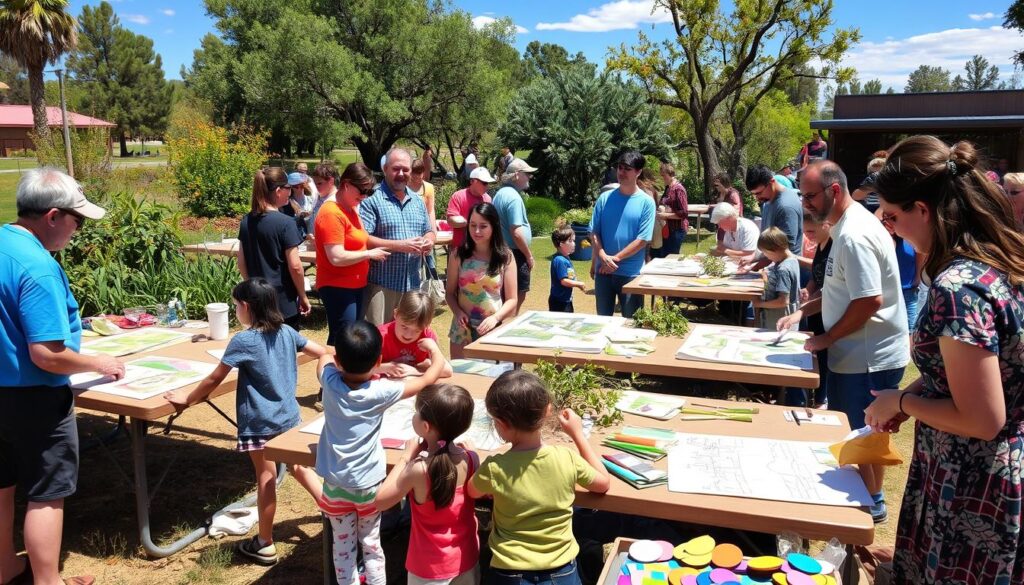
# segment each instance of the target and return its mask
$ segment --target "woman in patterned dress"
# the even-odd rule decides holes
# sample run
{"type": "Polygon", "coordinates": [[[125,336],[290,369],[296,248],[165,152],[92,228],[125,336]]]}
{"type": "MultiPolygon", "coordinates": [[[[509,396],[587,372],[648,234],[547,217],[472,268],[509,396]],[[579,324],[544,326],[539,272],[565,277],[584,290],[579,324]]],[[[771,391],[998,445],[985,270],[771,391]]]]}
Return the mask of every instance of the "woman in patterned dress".
{"type": "Polygon", "coordinates": [[[894,430],[909,417],[915,417],[915,446],[898,525],[893,572],[895,583],[951,583],[1007,585],[1024,583],[1024,536],[1021,531],[1022,468],[1024,460],[1024,237],[1016,227],[1008,199],[977,169],[978,157],[973,145],[962,141],[951,148],[933,136],[915,136],[898,143],[877,180],[884,222],[928,257],[922,278],[931,280],[927,305],[923,307],[914,336],[914,359],[922,377],[903,390],[877,390],[876,399],[866,410],[866,421],[877,430],[894,430]]]}
{"type": "Polygon", "coordinates": [[[499,217],[496,209],[491,203],[479,203],[471,209],[468,225],[468,237],[461,244],[454,255],[450,256],[447,274],[446,299],[453,312],[450,334],[450,358],[455,359],[463,357],[463,349],[465,345],[494,329],[504,320],[514,314],[517,306],[517,288],[516,266],[501,234],[499,217]]]}

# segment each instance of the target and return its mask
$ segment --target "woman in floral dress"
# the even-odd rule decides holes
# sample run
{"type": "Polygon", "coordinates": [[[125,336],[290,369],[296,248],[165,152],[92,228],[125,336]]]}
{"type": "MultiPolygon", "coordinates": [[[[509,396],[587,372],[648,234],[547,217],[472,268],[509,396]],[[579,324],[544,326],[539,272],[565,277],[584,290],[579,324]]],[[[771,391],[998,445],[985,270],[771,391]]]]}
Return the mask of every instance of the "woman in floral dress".
{"type": "Polygon", "coordinates": [[[914,338],[913,356],[922,377],[903,390],[874,391],[877,398],[866,410],[866,421],[877,430],[894,430],[909,417],[915,417],[915,446],[898,525],[893,573],[895,583],[959,583],[985,585],[1024,584],[1024,537],[1022,533],[1022,468],[1024,461],[1024,237],[1015,227],[1010,202],[979,170],[975,146],[961,141],[951,148],[933,136],[915,136],[898,143],[877,180],[884,222],[928,257],[923,278],[931,280],[927,305],[923,307],[914,338]]]}
{"type": "Polygon", "coordinates": [[[479,203],[471,209],[467,228],[469,237],[464,240],[455,254],[450,256],[447,271],[446,299],[453,312],[450,334],[450,358],[455,359],[463,357],[463,348],[467,344],[492,330],[504,320],[514,314],[517,306],[517,290],[516,266],[501,234],[499,217],[496,208],[489,203],[479,203]]]}

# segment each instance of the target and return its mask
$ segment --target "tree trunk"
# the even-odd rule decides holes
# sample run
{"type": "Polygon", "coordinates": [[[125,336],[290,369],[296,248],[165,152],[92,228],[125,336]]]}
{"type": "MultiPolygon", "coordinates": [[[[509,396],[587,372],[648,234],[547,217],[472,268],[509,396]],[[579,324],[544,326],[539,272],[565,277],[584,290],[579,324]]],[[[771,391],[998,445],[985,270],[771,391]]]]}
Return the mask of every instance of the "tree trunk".
{"type": "Polygon", "coordinates": [[[120,149],[120,157],[123,158],[131,156],[131,153],[129,152],[127,147],[126,132],[120,131],[118,136],[120,149]]]}
{"type": "Polygon", "coordinates": [[[45,87],[43,77],[43,69],[41,65],[38,69],[30,69],[29,73],[30,99],[32,106],[34,129],[36,135],[41,139],[48,137],[49,133],[48,121],[46,112],[45,91],[45,87]]]}
{"type": "MultiPolygon", "coordinates": [[[[382,155],[388,151],[384,149],[374,141],[368,141],[361,138],[353,138],[353,142],[360,153],[362,160],[367,167],[374,171],[379,172],[383,170],[380,165],[380,160],[382,155]]],[[[388,145],[388,149],[392,145],[388,145]]]]}
{"type": "Polygon", "coordinates": [[[704,198],[706,202],[711,202],[713,190],[712,184],[714,176],[720,172],[720,164],[718,158],[718,154],[713,142],[710,132],[708,122],[697,116],[693,116],[695,134],[698,152],[704,172],[704,198]]]}

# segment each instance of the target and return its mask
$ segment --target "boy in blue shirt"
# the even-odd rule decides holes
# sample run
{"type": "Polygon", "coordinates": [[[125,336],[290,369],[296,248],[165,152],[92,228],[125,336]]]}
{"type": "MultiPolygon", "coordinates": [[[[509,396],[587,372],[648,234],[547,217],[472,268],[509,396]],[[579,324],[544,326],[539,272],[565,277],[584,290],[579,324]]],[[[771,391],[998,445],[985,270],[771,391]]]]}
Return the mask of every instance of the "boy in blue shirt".
{"type": "Polygon", "coordinates": [[[550,273],[551,287],[548,301],[549,311],[556,312],[574,313],[574,308],[572,302],[572,288],[578,288],[582,291],[586,290],[585,283],[577,279],[574,267],[568,257],[575,249],[575,233],[569,225],[562,225],[554,230],[551,236],[556,252],[551,264],[550,273]]]}

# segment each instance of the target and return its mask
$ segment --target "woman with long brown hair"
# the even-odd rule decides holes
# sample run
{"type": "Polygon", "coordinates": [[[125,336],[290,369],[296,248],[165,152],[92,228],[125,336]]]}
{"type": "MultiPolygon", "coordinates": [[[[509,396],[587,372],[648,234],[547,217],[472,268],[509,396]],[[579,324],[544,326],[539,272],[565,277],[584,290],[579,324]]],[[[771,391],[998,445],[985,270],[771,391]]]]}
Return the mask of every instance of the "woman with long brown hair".
{"type": "Polygon", "coordinates": [[[915,417],[915,445],[897,531],[894,576],[896,583],[1024,583],[1024,536],[1022,532],[1022,474],[1024,451],[1024,236],[1015,224],[1010,203],[996,185],[985,178],[974,145],[962,141],[950,147],[933,136],[914,136],[898,143],[876,181],[884,222],[927,257],[923,278],[931,284],[914,336],[913,357],[922,377],[903,390],[873,391],[877,398],[866,410],[866,422],[878,430],[893,430],[908,417],[915,417]]]}
{"type": "Polygon", "coordinates": [[[287,324],[297,329],[300,316],[310,313],[310,305],[305,290],[303,268],[297,247],[304,241],[294,220],[278,210],[287,204],[292,191],[286,173],[279,167],[266,167],[255,172],[250,213],[243,216],[239,230],[240,247],[236,254],[239,272],[244,280],[250,277],[264,277],[277,291],[278,307],[287,324]]]}

